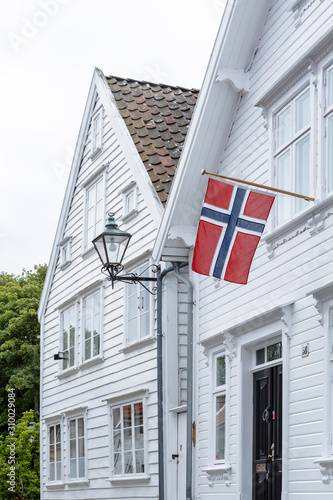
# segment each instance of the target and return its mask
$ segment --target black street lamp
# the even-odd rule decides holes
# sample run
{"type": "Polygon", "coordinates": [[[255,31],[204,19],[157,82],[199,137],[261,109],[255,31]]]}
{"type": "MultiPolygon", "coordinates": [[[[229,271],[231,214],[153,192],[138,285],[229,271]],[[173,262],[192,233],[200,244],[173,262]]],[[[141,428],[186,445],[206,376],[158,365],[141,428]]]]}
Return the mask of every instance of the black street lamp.
{"type": "MultiPolygon", "coordinates": [[[[152,293],[142,282],[158,281],[156,277],[147,277],[138,275],[134,273],[119,275],[123,268],[122,262],[130,240],[132,235],[119,229],[115,221],[113,213],[108,213],[108,219],[105,227],[105,231],[98,236],[92,241],[101,261],[103,265],[102,272],[106,275],[108,280],[112,282],[112,288],[114,288],[114,281],[120,281],[128,283],[139,283],[150,293],[152,293]]],[[[154,273],[158,272],[158,266],[151,266],[154,273]]]]}

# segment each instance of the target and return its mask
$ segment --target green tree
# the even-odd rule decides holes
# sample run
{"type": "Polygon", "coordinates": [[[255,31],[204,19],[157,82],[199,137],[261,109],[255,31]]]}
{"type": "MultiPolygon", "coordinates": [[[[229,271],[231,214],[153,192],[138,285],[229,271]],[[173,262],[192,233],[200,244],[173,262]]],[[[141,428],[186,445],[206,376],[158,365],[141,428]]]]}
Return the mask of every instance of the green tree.
{"type": "Polygon", "coordinates": [[[8,402],[7,389],[15,389],[16,397],[16,416],[18,420],[25,411],[32,409],[38,412],[39,396],[40,347],[39,336],[40,329],[37,314],[38,307],[47,267],[43,266],[35,266],[35,271],[24,271],[20,277],[5,273],[0,273],[0,434],[7,433],[7,406],[8,402]]]}
{"type": "Polygon", "coordinates": [[[1,500],[39,500],[40,496],[39,455],[39,422],[33,422],[35,417],[34,410],[24,412],[22,417],[13,428],[5,437],[0,436],[0,496],[1,500]]]}

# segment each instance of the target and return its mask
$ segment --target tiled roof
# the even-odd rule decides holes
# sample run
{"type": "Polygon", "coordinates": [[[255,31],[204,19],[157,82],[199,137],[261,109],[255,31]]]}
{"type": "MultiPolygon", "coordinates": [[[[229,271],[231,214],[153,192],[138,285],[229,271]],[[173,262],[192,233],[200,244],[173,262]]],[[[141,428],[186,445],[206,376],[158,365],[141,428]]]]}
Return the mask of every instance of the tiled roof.
{"type": "Polygon", "coordinates": [[[172,182],[181,153],[198,95],[200,90],[190,90],[183,88],[119,78],[110,75],[107,80],[121,114],[125,122],[157,193],[163,205],[166,203],[172,182]]]}

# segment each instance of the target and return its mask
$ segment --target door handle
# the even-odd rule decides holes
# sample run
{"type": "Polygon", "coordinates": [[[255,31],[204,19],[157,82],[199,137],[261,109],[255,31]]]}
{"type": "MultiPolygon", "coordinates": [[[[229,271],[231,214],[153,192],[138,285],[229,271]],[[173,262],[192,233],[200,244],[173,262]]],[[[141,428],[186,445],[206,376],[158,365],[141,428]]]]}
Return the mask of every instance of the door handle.
{"type": "Polygon", "coordinates": [[[172,458],[174,461],[175,458],[179,458],[179,454],[172,454],[172,458]]]}
{"type": "Polygon", "coordinates": [[[274,443],[272,443],[271,448],[271,450],[272,454],[267,456],[269,457],[268,458],[272,460],[273,462],[275,458],[275,448],[274,443]]]}

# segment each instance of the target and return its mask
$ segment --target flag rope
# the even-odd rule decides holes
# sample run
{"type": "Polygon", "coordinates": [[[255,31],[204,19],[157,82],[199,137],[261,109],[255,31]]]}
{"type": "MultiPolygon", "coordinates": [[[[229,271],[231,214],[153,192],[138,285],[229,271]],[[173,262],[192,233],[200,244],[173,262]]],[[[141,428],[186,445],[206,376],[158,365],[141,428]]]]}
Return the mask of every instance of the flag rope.
{"type": "Polygon", "coordinates": [[[267,186],[260,184],[242,180],[226,176],[209,172],[207,172],[204,168],[201,172],[202,175],[206,175],[205,174],[221,178],[235,182],[245,184],[256,187],[268,190],[274,191],[278,193],[284,194],[296,197],[303,199],[307,201],[315,201],[315,199],[311,197],[291,192],[276,188],[267,186]]]}

